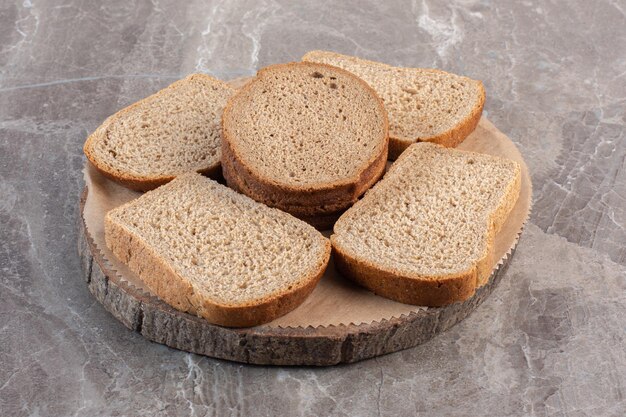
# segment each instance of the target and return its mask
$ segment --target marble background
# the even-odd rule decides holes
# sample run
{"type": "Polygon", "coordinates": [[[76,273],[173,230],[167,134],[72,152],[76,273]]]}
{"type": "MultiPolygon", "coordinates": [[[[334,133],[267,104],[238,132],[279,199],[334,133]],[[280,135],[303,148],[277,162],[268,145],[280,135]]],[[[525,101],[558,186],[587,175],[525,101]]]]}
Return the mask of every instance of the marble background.
{"type": "Polygon", "coordinates": [[[349,415],[360,416],[449,415],[624,416],[626,412],[626,6],[624,0],[572,1],[457,0],[385,1],[74,1],[0,0],[0,416],[198,415],[349,415]],[[309,49],[330,49],[399,65],[437,67],[483,80],[487,91],[486,116],[519,145],[533,174],[535,207],[510,269],[499,288],[471,317],[448,332],[419,347],[353,365],[319,369],[246,366],[192,355],[147,342],[121,325],[92,298],[81,279],[75,239],[78,198],[82,185],[82,142],[106,116],[191,72],[203,71],[225,79],[252,74],[266,64],[296,60],[309,49]]]}

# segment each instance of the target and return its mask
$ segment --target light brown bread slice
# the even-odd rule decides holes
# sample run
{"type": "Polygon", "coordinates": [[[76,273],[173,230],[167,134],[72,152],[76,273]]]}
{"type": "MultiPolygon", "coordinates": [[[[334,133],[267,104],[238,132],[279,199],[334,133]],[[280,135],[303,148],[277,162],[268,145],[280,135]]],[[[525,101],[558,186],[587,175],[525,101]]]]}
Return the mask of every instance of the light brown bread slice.
{"type": "Polygon", "coordinates": [[[493,265],[493,244],[496,233],[501,227],[518,198],[521,182],[521,169],[516,162],[492,156],[444,148],[438,145],[422,143],[410,146],[389,170],[383,179],[337,221],[331,241],[335,255],[335,265],[341,273],[380,295],[403,303],[430,306],[440,306],[467,299],[474,294],[476,288],[487,281],[493,265]]]}
{"type": "Polygon", "coordinates": [[[270,208],[196,173],[181,175],[169,183],[107,213],[105,220],[105,236],[107,247],[134,272],[138,274],[152,292],[177,309],[197,315],[214,324],[236,327],[253,326],[270,321],[294,309],[309,295],[321,277],[329,261],[330,242],[311,226],[279,210],[270,208]]]}
{"type": "Polygon", "coordinates": [[[214,176],[219,173],[221,154],[221,115],[226,102],[235,90],[223,82],[205,74],[193,74],[142,100],[120,111],[107,119],[85,142],[84,151],[91,163],[106,176],[130,188],[143,191],[151,189],[170,181],[178,175],[188,172],[199,172],[214,176]]]}
{"type": "Polygon", "coordinates": [[[366,83],[348,72],[335,67],[308,63],[290,63],[265,67],[229,101],[224,111],[222,151],[224,177],[230,185],[240,189],[251,197],[268,205],[292,212],[297,215],[326,215],[349,206],[383,174],[388,146],[386,113],[378,96],[366,83]]]}
{"type": "Polygon", "coordinates": [[[431,69],[393,67],[385,64],[325,51],[312,51],[304,55],[303,61],[323,63],[340,67],[349,71],[360,77],[373,87],[384,102],[389,117],[390,131],[389,157],[394,160],[411,144],[417,142],[431,142],[450,147],[454,147],[464,140],[475,128],[481,116],[485,98],[485,92],[481,82],[439,70],[431,69]]]}

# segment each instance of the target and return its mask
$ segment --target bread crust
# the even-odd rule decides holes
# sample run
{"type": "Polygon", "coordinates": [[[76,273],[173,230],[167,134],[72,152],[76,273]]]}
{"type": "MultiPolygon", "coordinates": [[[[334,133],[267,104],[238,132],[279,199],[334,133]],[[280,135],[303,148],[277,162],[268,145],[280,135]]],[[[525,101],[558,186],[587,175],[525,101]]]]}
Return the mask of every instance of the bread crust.
{"type": "Polygon", "coordinates": [[[482,81],[473,80],[478,83],[480,94],[479,101],[467,117],[454,127],[436,136],[427,138],[411,138],[397,137],[390,134],[389,160],[396,160],[411,144],[419,142],[429,142],[452,148],[457,146],[465,140],[475,129],[480,120],[484,106],[486,95],[482,81]]]}
{"type": "Polygon", "coordinates": [[[378,295],[406,304],[429,306],[440,306],[467,299],[474,294],[477,280],[477,272],[476,268],[463,274],[443,276],[434,280],[429,277],[411,277],[405,276],[395,271],[386,271],[369,262],[350,255],[341,248],[331,236],[335,266],[342,275],[363,286],[378,295]]]}
{"type": "MultiPolygon", "coordinates": [[[[326,224],[332,226],[325,221],[319,222],[315,219],[333,219],[332,222],[336,221],[340,214],[356,202],[359,197],[346,201],[335,200],[332,203],[319,206],[290,204],[280,200],[280,196],[270,195],[266,194],[264,189],[255,188],[247,181],[243,179],[239,176],[239,172],[232,167],[233,161],[227,156],[223,156],[222,161],[222,167],[223,175],[229,187],[234,189],[241,193],[249,196],[255,200],[287,212],[310,223],[309,219],[317,224],[326,224]]],[[[380,159],[369,168],[374,172],[383,171],[379,174],[371,177],[369,182],[365,184],[365,190],[369,189],[384,173],[386,160],[382,154],[380,159]]],[[[367,172],[364,176],[368,176],[367,172]]]]}
{"type": "Polygon", "coordinates": [[[338,208],[347,208],[352,204],[381,177],[384,172],[389,147],[387,114],[381,99],[369,85],[354,75],[342,69],[323,64],[305,63],[288,63],[275,65],[262,69],[257,73],[257,77],[242,87],[228,102],[224,110],[222,121],[222,160],[229,162],[224,164],[223,173],[229,185],[235,183],[235,178],[248,185],[243,191],[249,190],[249,196],[270,206],[277,207],[294,214],[314,216],[338,211],[338,208]],[[304,65],[314,68],[325,67],[342,72],[351,79],[358,83],[372,95],[379,106],[384,125],[384,135],[381,139],[382,144],[379,148],[377,153],[370,158],[353,178],[311,186],[298,187],[288,184],[282,184],[261,174],[252,166],[247,166],[242,162],[239,150],[233,140],[232,130],[227,121],[240,94],[245,94],[259,77],[278,68],[304,65]],[[306,212],[291,209],[302,206],[302,210],[312,210],[306,212]]]}
{"type": "Polygon", "coordinates": [[[509,183],[496,210],[487,216],[487,230],[483,255],[468,270],[455,274],[449,274],[433,276],[414,274],[407,274],[393,268],[385,268],[355,254],[348,251],[340,245],[335,234],[330,237],[336,268],[341,274],[374,292],[378,295],[403,303],[433,307],[438,307],[466,300],[472,296],[477,288],[485,284],[488,280],[495,262],[494,257],[494,244],[496,234],[502,227],[519,196],[521,185],[521,169],[518,164],[514,180],[509,183]]]}
{"type": "MultiPolygon", "coordinates": [[[[87,139],[83,147],[84,153],[91,164],[104,176],[122,185],[127,188],[137,191],[149,191],[167,183],[174,179],[177,176],[169,175],[161,175],[139,176],[109,167],[100,160],[98,158],[94,151],[95,144],[100,141],[105,139],[108,132],[109,126],[117,122],[123,116],[134,111],[148,100],[153,100],[166,93],[169,89],[174,88],[180,83],[187,82],[196,78],[204,78],[209,81],[214,82],[218,82],[226,88],[230,89],[234,93],[235,89],[223,82],[205,74],[193,74],[185,78],[177,81],[163,89],[120,110],[105,120],[87,139]]],[[[221,171],[220,161],[219,158],[207,167],[195,171],[212,178],[219,178],[221,171]]]]}
{"type": "MultiPolygon", "coordinates": [[[[413,138],[394,135],[390,130],[389,135],[389,160],[396,160],[404,151],[410,145],[417,142],[428,142],[442,145],[446,147],[457,147],[470,133],[474,131],[481,117],[484,106],[486,95],[483,83],[478,80],[471,80],[477,83],[479,90],[479,100],[468,116],[451,129],[432,137],[420,138],[413,138]]],[[[309,58],[316,54],[321,54],[337,58],[353,60],[358,63],[362,63],[393,68],[399,68],[393,66],[378,62],[326,51],[310,51],[301,58],[305,62],[318,62],[314,59],[309,58]]],[[[444,71],[436,69],[428,69],[430,71],[448,74],[444,71]]]]}
{"type": "Polygon", "coordinates": [[[348,185],[303,191],[299,190],[295,191],[287,189],[282,192],[280,186],[276,187],[269,184],[264,184],[255,177],[246,166],[242,164],[233,157],[228,145],[222,144],[222,169],[226,180],[237,178],[240,183],[244,183],[249,196],[270,206],[275,207],[294,214],[306,214],[311,215],[332,212],[345,209],[352,205],[362,194],[381,178],[384,173],[387,157],[385,151],[381,152],[369,167],[360,173],[359,178],[356,183],[348,185]]]}
{"type": "MultiPolygon", "coordinates": [[[[323,212],[315,213],[315,211],[308,208],[296,207],[284,207],[276,205],[275,208],[289,213],[295,217],[306,222],[321,231],[330,230],[346,208],[340,208],[335,211],[323,212]]],[[[250,196],[254,193],[249,189],[247,189],[245,184],[237,177],[236,173],[226,168],[230,163],[224,159],[221,164],[225,172],[229,171],[229,176],[225,178],[228,186],[239,193],[250,196]]],[[[259,196],[259,198],[255,197],[250,197],[257,201],[267,205],[263,197],[259,196]]]]}
{"type": "Polygon", "coordinates": [[[316,270],[291,288],[273,294],[257,302],[238,305],[228,305],[217,303],[202,297],[194,291],[192,285],[177,273],[159,256],[151,248],[143,239],[122,225],[113,221],[108,214],[105,218],[105,236],[106,244],[113,253],[117,257],[139,276],[149,289],[153,293],[175,308],[201,317],[214,324],[230,327],[250,327],[269,322],[287,313],[300,305],[313,290],[322,276],[329,261],[331,249],[329,240],[325,239],[325,252],[316,270]]]}

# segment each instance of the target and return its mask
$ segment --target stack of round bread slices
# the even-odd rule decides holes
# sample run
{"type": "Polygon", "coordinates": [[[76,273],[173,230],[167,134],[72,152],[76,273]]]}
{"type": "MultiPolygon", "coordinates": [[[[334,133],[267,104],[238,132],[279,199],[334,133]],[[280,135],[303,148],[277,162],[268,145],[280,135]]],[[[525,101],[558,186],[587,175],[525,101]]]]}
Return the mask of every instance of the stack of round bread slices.
{"type": "Polygon", "coordinates": [[[451,149],[471,133],[480,118],[485,98],[482,82],[437,70],[395,67],[328,52],[314,51],[304,56],[303,62],[273,65],[262,69],[240,89],[203,74],[193,74],[109,117],[87,140],[83,149],[90,162],[105,176],[127,187],[148,192],[132,202],[109,211],[105,219],[106,244],[112,252],[137,273],[151,291],[175,307],[225,326],[250,326],[273,320],[298,306],[313,289],[329,263],[331,245],[338,271],[378,294],[404,303],[438,306],[468,299],[490,274],[494,237],[518,198],[521,167],[513,161],[451,149]],[[388,159],[398,159],[381,181],[388,159]],[[318,232],[335,227],[330,240],[318,232]],[[200,176],[197,172],[226,183],[228,187],[200,176]]]}
{"type": "Polygon", "coordinates": [[[349,207],[382,176],[387,159],[388,149],[388,122],[383,104],[373,89],[360,79],[345,70],[323,64],[309,63],[291,63],[271,66],[262,70],[227,103],[222,120],[222,166],[224,176],[229,186],[267,205],[278,208],[304,220],[321,229],[328,229],[344,210],[349,207]]]}

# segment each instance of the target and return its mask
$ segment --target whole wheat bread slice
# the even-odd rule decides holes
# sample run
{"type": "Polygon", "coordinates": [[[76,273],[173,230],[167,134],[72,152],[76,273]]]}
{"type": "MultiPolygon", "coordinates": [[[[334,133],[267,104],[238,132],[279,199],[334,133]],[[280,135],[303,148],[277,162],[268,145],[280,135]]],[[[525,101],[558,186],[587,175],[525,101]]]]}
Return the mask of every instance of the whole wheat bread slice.
{"type": "Polygon", "coordinates": [[[380,295],[403,303],[430,306],[440,306],[467,299],[474,294],[476,288],[487,281],[493,265],[493,247],[495,235],[501,227],[518,198],[521,184],[521,169],[516,162],[488,155],[449,149],[434,144],[418,143],[409,147],[387,172],[386,176],[336,222],[331,240],[335,257],[335,265],[341,273],[380,295]]]}
{"type": "Polygon", "coordinates": [[[355,74],[372,86],[384,102],[388,113],[390,129],[389,157],[394,160],[411,144],[419,141],[436,143],[449,147],[454,147],[464,140],[475,128],[481,116],[485,98],[485,92],[481,82],[439,70],[431,69],[393,67],[385,64],[325,51],[312,51],[304,55],[303,61],[321,63],[338,66],[355,74]]]}
{"type": "Polygon", "coordinates": [[[381,101],[373,90],[364,82],[350,73],[335,67],[309,63],[290,63],[267,67],[259,71],[256,77],[242,88],[229,101],[224,111],[222,153],[224,176],[229,184],[261,202],[303,216],[325,215],[347,208],[382,175],[387,157],[388,141],[388,130],[386,114],[381,101]]]}
{"type": "Polygon", "coordinates": [[[310,294],[325,270],[330,256],[330,242],[311,226],[279,210],[270,208],[196,173],[181,175],[169,183],[107,213],[105,220],[105,236],[107,247],[139,276],[152,292],[177,309],[197,315],[215,324],[234,327],[253,326],[270,321],[294,309],[310,294]]]}
{"type": "Polygon", "coordinates": [[[120,111],[107,119],[85,142],[84,151],[90,162],[104,175],[132,189],[146,191],[170,181],[178,175],[189,172],[199,172],[212,176],[218,176],[221,156],[221,115],[226,102],[235,90],[223,82],[205,74],[193,74],[142,100],[120,111]]]}

